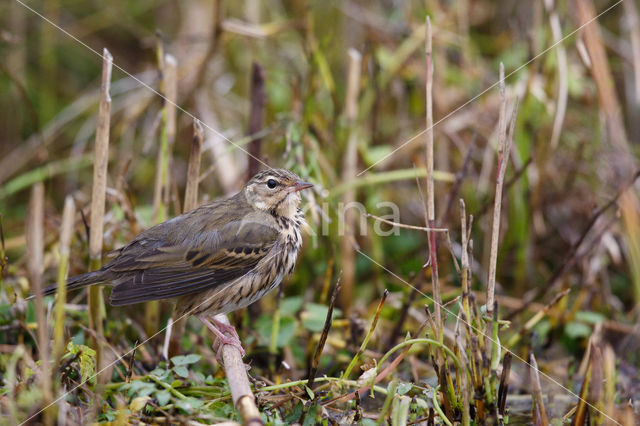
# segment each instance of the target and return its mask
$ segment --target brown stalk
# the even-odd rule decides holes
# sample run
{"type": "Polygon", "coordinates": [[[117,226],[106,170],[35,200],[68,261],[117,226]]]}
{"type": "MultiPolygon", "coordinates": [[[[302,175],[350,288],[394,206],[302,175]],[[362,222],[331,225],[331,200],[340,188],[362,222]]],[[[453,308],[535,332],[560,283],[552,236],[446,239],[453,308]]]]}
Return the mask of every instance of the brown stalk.
{"type": "MultiPolygon", "coordinates": [[[[434,167],[433,113],[432,99],[433,79],[432,46],[432,32],[430,19],[427,15],[426,20],[425,51],[425,70],[426,114],[425,147],[427,176],[427,221],[426,226],[429,228],[435,228],[435,212],[434,175],[433,176],[434,167]]],[[[437,328],[434,332],[437,340],[439,339],[442,332],[441,302],[438,279],[437,248],[436,236],[434,232],[429,232],[428,236],[429,254],[432,271],[432,293],[434,301],[435,322],[437,328]]]]}
{"type": "Polygon", "coordinates": [[[190,211],[198,206],[198,189],[201,159],[201,155],[203,140],[203,129],[201,123],[196,119],[193,124],[193,136],[187,172],[187,177],[184,201],[184,212],[190,211]]]}
{"type": "MultiPolygon", "coordinates": [[[[265,107],[266,105],[265,80],[265,72],[263,67],[259,63],[254,62],[252,67],[251,88],[251,106],[248,130],[248,135],[252,135],[258,133],[263,127],[265,107]]],[[[248,150],[249,154],[248,163],[248,170],[247,181],[260,170],[260,166],[259,160],[261,153],[262,136],[257,136],[249,143],[248,150]]]]}
{"type": "Polygon", "coordinates": [[[64,327],[66,294],[66,280],[68,273],[69,266],[70,246],[73,233],[75,213],[75,204],[72,196],[66,196],[65,201],[62,218],[59,243],[60,261],[58,275],[56,297],[56,307],[54,329],[54,342],[53,359],[54,365],[58,365],[64,350],[64,327]]]}
{"type": "MultiPolygon", "coordinates": [[[[158,154],[156,176],[156,186],[154,196],[154,209],[157,223],[163,222],[167,219],[170,202],[170,167],[172,155],[172,150],[175,140],[176,133],[177,71],[177,61],[173,55],[163,53],[162,42],[158,37],[158,60],[161,73],[160,89],[162,93],[163,108],[161,114],[162,119],[160,148],[158,154]]],[[[158,329],[160,312],[160,304],[158,300],[145,303],[145,321],[144,325],[147,335],[151,335],[158,329]]]]}
{"type": "MultiPolygon", "coordinates": [[[[617,97],[613,83],[613,79],[606,54],[598,21],[590,22],[596,18],[596,11],[592,0],[574,0],[575,9],[580,25],[584,25],[582,35],[592,64],[590,70],[597,88],[600,106],[606,118],[608,132],[613,146],[621,154],[631,154],[626,133],[622,119],[623,115],[617,97]]],[[[617,171],[624,177],[629,171],[625,169],[629,164],[625,163],[622,170],[617,171]]]]}
{"type": "Polygon", "coordinates": [[[593,424],[603,424],[602,410],[604,409],[603,402],[604,393],[603,378],[603,362],[602,351],[599,345],[593,345],[591,356],[592,377],[588,395],[588,400],[591,404],[592,409],[590,414],[593,424]]]}
{"type": "MultiPolygon", "coordinates": [[[[616,383],[616,355],[612,348],[609,344],[605,344],[602,356],[603,361],[602,364],[604,388],[603,408],[605,413],[614,413],[615,409],[616,383]]],[[[605,425],[613,424],[609,419],[605,419],[605,425]]]]}
{"type": "Polygon", "coordinates": [[[510,351],[507,351],[503,359],[503,364],[498,395],[498,412],[502,418],[501,420],[504,419],[506,404],[506,398],[508,393],[509,383],[510,370],[511,366],[512,354],[510,351]]]}
{"type": "Polygon", "coordinates": [[[549,15],[549,19],[551,30],[553,36],[557,58],[558,81],[557,94],[557,100],[551,139],[550,144],[552,151],[557,148],[564,119],[567,105],[568,91],[568,70],[566,49],[562,42],[562,30],[560,20],[554,6],[554,0],[544,0],[546,10],[549,15]]]}
{"type": "Polygon", "coordinates": [[[505,86],[504,75],[504,65],[500,62],[500,83],[499,87],[501,102],[498,129],[498,157],[496,187],[494,201],[494,207],[492,220],[489,268],[487,283],[487,298],[486,307],[488,316],[491,317],[493,311],[495,288],[495,280],[499,239],[501,209],[502,197],[502,189],[504,181],[504,176],[509,157],[509,151],[510,145],[507,144],[507,122],[505,86]]]}
{"type": "MultiPolygon", "coordinates": [[[[258,408],[255,403],[255,398],[251,389],[245,366],[240,351],[235,346],[229,345],[222,345],[219,349],[222,353],[223,365],[231,393],[233,402],[241,417],[244,425],[263,425],[258,408]]],[[[230,325],[228,318],[224,315],[217,315],[214,319],[227,325],[230,325]]]]}
{"type": "Polygon", "coordinates": [[[309,371],[307,387],[312,389],[315,378],[317,373],[317,369],[321,355],[327,339],[332,323],[332,317],[333,311],[340,288],[340,276],[334,288],[328,309],[327,314],[321,335],[312,359],[312,363],[309,371]]]}
{"type": "MultiPolygon", "coordinates": [[[[347,147],[344,158],[342,179],[345,183],[356,180],[358,155],[357,149],[358,135],[355,127],[358,114],[358,101],[360,88],[361,70],[361,55],[356,49],[349,49],[348,53],[349,59],[345,105],[345,116],[348,133],[347,147]]],[[[343,204],[344,235],[342,237],[341,264],[343,273],[342,288],[340,295],[340,305],[348,318],[352,306],[355,281],[355,227],[357,219],[356,213],[348,207],[356,201],[356,191],[354,187],[344,192],[342,200],[343,204]]]]}
{"type": "Polygon", "coordinates": [[[636,3],[632,1],[624,1],[623,5],[625,8],[625,13],[630,34],[629,33],[632,53],[632,63],[634,72],[635,94],[637,104],[640,104],[640,19],[636,3]]]}
{"type": "Polygon", "coordinates": [[[464,200],[460,199],[461,234],[461,268],[462,304],[465,316],[470,327],[472,323],[471,311],[469,303],[471,272],[471,268],[469,258],[469,240],[471,229],[471,223],[473,219],[473,215],[469,218],[469,228],[467,228],[466,206],[465,205],[464,200]]]}
{"type": "MultiPolygon", "coordinates": [[[[109,140],[111,101],[110,92],[112,65],[113,59],[106,47],[103,51],[103,61],[99,107],[94,152],[94,162],[90,225],[89,251],[90,257],[90,270],[94,271],[100,269],[102,262],[102,254],[104,219],[107,178],[107,171],[109,156],[109,140]]],[[[94,285],[89,288],[89,309],[90,329],[95,331],[97,337],[91,339],[92,345],[96,350],[97,365],[98,370],[102,370],[104,361],[103,347],[104,333],[103,327],[104,313],[104,304],[102,286],[94,285]]],[[[99,375],[98,380],[106,379],[105,375],[99,375]]]]}
{"type": "MultiPolygon", "coordinates": [[[[44,266],[44,184],[40,182],[32,187],[26,232],[27,238],[28,268],[31,287],[35,297],[35,306],[37,326],[37,338],[41,364],[40,379],[43,396],[43,406],[48,406],[52,400],[52,389],[49,360],[49,340],[45,309],[42,292],[42,278],[44,266]]],[[[52,410],[46,410],[44,416],[44,424],[53,424],[52,410]]]]}
{"type": "MultiPolygon", "coordinates": [[[[203,142],[203,129],[199,120],[195,119],[193,125],[193,135],[187,173],[187,177],[184,200],[184,208],[183,212],[187,212],[198,207],[198,191],[200,171],[202,146],[203,142]]],[[[186,319],[178,321],[173,314],[168,321],[163,352],[164,356],[168,359],[180,353],[180,344],[186,325],[186,319]]]]}
{"type": "Polygon", "coordinates": [[[547,426],[549,424],[545,408],[538,371],[539,371],[535,357],[532,352],[530,355],[530,377],[532,384],[533,421],[535,425],[547,426]]]}

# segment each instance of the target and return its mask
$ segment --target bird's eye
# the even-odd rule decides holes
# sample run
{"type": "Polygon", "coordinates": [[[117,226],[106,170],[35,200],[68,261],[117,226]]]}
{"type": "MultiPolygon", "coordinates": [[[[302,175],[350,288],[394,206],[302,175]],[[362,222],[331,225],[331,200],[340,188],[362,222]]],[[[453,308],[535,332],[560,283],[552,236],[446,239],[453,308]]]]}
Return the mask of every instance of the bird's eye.
{"type": "Polygon", "coordinates": [[[273,179],[269,179],[267,182],[267,184],[268,188],[273,189],[277,186],[277,182],[273,179]]]}

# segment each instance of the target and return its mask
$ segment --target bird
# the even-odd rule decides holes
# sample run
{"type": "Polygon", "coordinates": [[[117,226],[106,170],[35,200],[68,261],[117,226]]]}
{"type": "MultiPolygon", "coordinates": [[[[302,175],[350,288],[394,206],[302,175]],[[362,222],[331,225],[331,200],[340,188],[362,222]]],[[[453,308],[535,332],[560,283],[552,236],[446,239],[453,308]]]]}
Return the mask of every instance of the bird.
{"type": "MultiPolygon", "coordinates": [[[[210,202],[145,230],[124,246],[107,254],[113,259],[99,270],[71,277],[67,281],[67,289],[71,291],[94,285],[111,285],[110,304],[120,306],[170,298],[175,302],[175,312],[178,318],[189,315],[195,316],[216,336],[214,347],[219,355],[219,348],[226,344],[237,347],[244,358],[245,352],[234,327],[216,320],[215,315],[229,313],[252,304],[278,286],[285,277],[292,274],[302,243],[301,229],[306,225],[304,215],[300,207],[300,191],[313,186],[287,169],[266,169],[255,174],[237,194],[210,202]]],[[[56,283],[43,288],[43,295],[55,294],[57,287],[56,283]]]]}

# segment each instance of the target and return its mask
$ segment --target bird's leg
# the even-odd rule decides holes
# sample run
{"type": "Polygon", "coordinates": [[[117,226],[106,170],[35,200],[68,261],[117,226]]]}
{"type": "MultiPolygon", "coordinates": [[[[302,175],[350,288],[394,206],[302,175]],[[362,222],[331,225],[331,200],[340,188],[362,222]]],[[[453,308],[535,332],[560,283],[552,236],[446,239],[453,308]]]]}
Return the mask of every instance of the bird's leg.
{"type": "Polygon", "coordinates": [[[234,327],[220,322],[211,317],[207,317],[206,315],[198,315],[198,319],[212,331],[216,336],[213,347],[216,352],[216,356],[219,362],[221,361],[221,353],[222,345],[231,345],[237,348],[240,352],[242,357],[244,357],[245,353],[240,341],[237,333],[234,327]],[[226,331],[233,336],[230,337],[225,334],[226,331]]]}

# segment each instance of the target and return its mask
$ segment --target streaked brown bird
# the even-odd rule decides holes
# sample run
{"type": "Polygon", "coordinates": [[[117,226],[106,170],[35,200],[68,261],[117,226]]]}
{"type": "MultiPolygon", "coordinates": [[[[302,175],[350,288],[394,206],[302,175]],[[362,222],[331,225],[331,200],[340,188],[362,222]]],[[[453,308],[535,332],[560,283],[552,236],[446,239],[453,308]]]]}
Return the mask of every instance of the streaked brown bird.
{"type": "MultiPolygon", "coordinates": [[[[277,286],[284,277],[292,273],[302,244],[301,229],[304,223],[304,216],[298,206],[301,200],[299,191],[312,186],[290,171],[282,169],[269,169],[256,174],[239,193],[231,197],[214,201],[144,231],[122,248],[110,253],[114,258],[100,270],[68,278],[67,289],[73,290],[97,284],[114,286],[109,300],[113,306],[118,306],[162,299],[175,299],[176,313],[180,317],[186,314],[195,315],[216,335],[219,343],[235,345],[244,356],[244,351],[234,328],[213,319],[216,314],[226,314],[255,302],[277,286]],[[228,337],[224,332],[228,332],[234,337],[228,337]]],[[[44,288],[44,295],[56,293],[56,284],[44,288]]]]}

